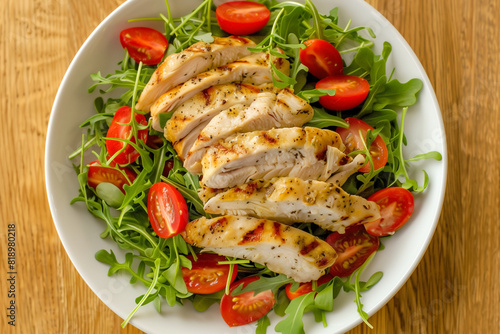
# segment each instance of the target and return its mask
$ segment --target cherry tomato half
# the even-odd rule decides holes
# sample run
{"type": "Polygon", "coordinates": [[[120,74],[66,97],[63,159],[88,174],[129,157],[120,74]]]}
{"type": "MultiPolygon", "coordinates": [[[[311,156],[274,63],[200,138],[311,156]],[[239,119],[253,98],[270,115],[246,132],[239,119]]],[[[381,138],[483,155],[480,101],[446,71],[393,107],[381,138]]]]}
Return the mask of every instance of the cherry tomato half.
{"type": "Polygon", "coordinates": [[[136,174],[127,168],[120,168],[118,169],[110,167],[102,166],[98,161],[94,161],[89,164],[87,178],[87,182],[89,186],[95,189],[99,184],[105,182],[113,184],[117,187],[125,194],[125,190],[123,188],[124,184],[131,185],[136,178],[136,174]]]}
{"type": "MultiPolygon", "coordinates": [[[[221,261],[226,261],[226,257],[215,254],[209,253],[201,253],[197,255],[197,259],[195,262],[191,254],[186,257],[192,261],[192,270],[184,267],[182,269],[183,278],[189,292],[200,294],[212,294],[225,288],[229,274],[230,268],[230,264],[217,264],[221,261]]],[[[231,278],[231,284],[235,280],[237,273],[237,267],[235,264],[231,278]]]]}
{"type": "Polygon", "coordinates": [[[324,240],[328,243],[336,250],[338,257],[335,262],[330,268],[330,275],[341,277],[346,277],[350,275],[366,261],[369,256],[379,248],[379,241],[378,237],[368,234],[363,225],[355,225],[346,229],[344,235],[337,232],[332,233],[324,240]]]}
{"type": "MultiPolygon", "coordinates": [[[[374,130],[372,127],[360,119],[350,117],[345,119],[349,126],[349,128],[343,128],[339,127],[335,130],[341,137],[343,142],[346,146],[346,152],[349,153],[353,151],[364,149],[364,145],[360,135],[360,131],[366,144],[366,135],[368,130],[374,130]]],[[[388,153],[387,146],[379,134],[368,148],[373,161],[375,170],[376,170],[382,167],[387,163],[388,157],[388,153]]],[[[365,173],[370,171],[370,162],[366,162],[368,163],[358,170],[365,173]]]]}
{"type": "Polygon", "coordinates": [[[276,301],[271,290],[267,290],[259,293],[255,296],[253,291],[246,292],[232,297],[231,292],[238,286],[243,284],[243,287],[260,278],[256,276],[252,277],[247,277],[233,283],[230,288],[230,295],[226,294],[222,297],[220,307],[222,316],[225,322],[231,327],[243,325],[256,321],[268,313],[273,307],[276,301]]]}
{"type": "Polygon", "coordinates": [[[376,236],[385,236],[393,234],[406,223],[412,214],[414,209],[414,198],[410,191],[400,187],[393,187],[380,190],[371,195],[368,200],[375,202],[380,206],[381,218],[375,221],[365,224],[365,228],[369,234],[376,236]]]}
{"type": "MultiPolygon", "coordinates": [[[[308,293],[313,291],[312,284],[312,282],[308,282],[304,283],[300,283],[299,287],[294,291],[290,290],[293,284],[291,283],[286,285],[285,290],[285,291],[287,295],[290,300],[294,299],[300,296],[308,293]]],[[[333,277],[335,277],[330,274],[326,274],[318,279],[316,283],[317,288],[318,287],[329,282],[333,277]]]]}
{"type": "MultiPolygon", "coordinates": [[[[123,106],[116,111],[106,136],[109,138],[128,139],[135,144],[136,140],[135,137],[131,136],[132,126],[130,125],[132,109],[127,106],[123,106]]],[[[106,139],[106,145],[109,155],[112,156],[119,151],[125,146],[125,148],[114,158],[114,162],[122,165],[132,163],[141,155],[130,145],[118,140],[106,139]]],[[[148,129],[138,130],[138,136],[143,142],[147,142],[148,133],[148,129]]],[[[142,125],[148,125],[144,115],[136,113],[135,118],[136,122],[142,125]]]]}
{"type": "Polygon", "coordinates": [[[318,89],[330,89],[335,90],[335,95],[331,96],[327,95],[321,96],[319,100],[320,104],[327,109],[337,111],[342,111],[352,109],[361,104],[366,98],[369,92],[370,87],[368,82],[364,79],[360,77],[349,75],[337,75],[335,76],[329,76],[317,82],[315,87],[318,89]]]}
{"type": "Polygon", "coordinates": [[[168,46],[168,41],[164,35],[157,30],[145,27],[133,27],[121,31],[120,36],[120,42],[123,48],[126,48],[131,58],[135,60],[138,63],[142,61],[144,65],[155,65],[159,63],[163,57],[168,46]]]}
{"type": "Polygon", "coordinates": [[[325,40],[317,39],[312,39],[304,42],[307,47],[305,49],[301,49],[299,55],[301,63],[308,67],[310,73],[318,79],[322,79],[329,76],[341,75],[343,72],[343,64],[341,56],[338,50],[331,44],[325,40]]]}
{"type": "Polygon", "coordinates": [[[158,182],[153,185],[150,189],[148,195],[147,207],[149,220],[156,234],[163,238],[168,238],[176,235],[180,233],[184,230],[189,218],[188,208],[185,200],[178,190],[174,187],[166,183],[158,182]]]}
{"type": "Polygon", "coordinates": [[[270,17],[270,11],[265,5],[249,1],[230,1],[232,2],[227,2],[217,7],[216,13],[217,20],[221,29],[231,34],[238,35],[247,35],[252,34],[262,29],[267,23],[270,17]]]}

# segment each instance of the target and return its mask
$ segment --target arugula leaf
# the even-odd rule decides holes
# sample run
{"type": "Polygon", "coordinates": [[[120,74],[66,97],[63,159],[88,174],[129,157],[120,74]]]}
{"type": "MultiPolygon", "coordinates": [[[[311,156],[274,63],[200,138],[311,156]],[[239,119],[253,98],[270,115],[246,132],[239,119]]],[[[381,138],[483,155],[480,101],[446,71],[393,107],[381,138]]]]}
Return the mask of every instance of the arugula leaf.
{"type": "Polygon", "coordinates": [[[341,127],[346,128],[348,127],[348,123],[340,117],[332,115],[326,112],[324,108],[314,107],[314,113],[313,118],[304,126],[311,126],[320,128],[335,127],[341,127]]]}
{"type": "Polygon", "coordinates": [[[207,310],[210,306],[216,303],[219,303],[224,293],[223,289],[221,291],[211,294],[202,295],[198,294],[195,294],[192,301],[194,308],[198,311],[203,312],[207,310]]]}
{"type": "Polygon", "coordinates": [[[277,332],[288,334],[305,334],[303,327],[303,316],[306,310],[306,308],[314,304],[314,296],[315,292],[311,292],[300,296],[292,300],[284,312],[289,315],[277,324],[275,328],[277,332]]]}
{"type": "Polygon", "coordinates": [[[261,276],[259,279],[249,283],[243,288],[242,285],[237,286],[232,292],[232,295],[235,296],[242,293],[253,291],[255,296],[258,293],[270,290],[276,295],[279,288],[289,283],[293,283],[294,281],[282,274],[273,277],[267,277],[261,276]]]}
{"type": "Polygon", "coordinates": [[[443,160],[442,159],[442,157],[441,153],[434,151],[426,153],[422,154],[419,154],[411,158],[404,160],[407,162],[414,161],[418,161],[426,159],[433,159],[439,161],[443,160]]]}
{"type": "Polygon", "coordinates": [[[271,323],[267,315],[267,314],[257,320],[256,334],[266,334],[267,330],[267,329],[271,324],[271,323]]]}
{"type": "Polygon", "coordinates": [[[422,89],[423,85],[422,81],[419,79],[412,79],[405,83],[402,83],[395,79],[388,82],[385,86],[383,92],[377,95],[373,108],[375,110],[381,110],[385,108],[393,109],[411,106],[416,103],[418,92],[422,89]]]}
{"type": "Polygon", "coordinates": [[[332,96],[336,95],[335,94],[335,90],[327,89],[314,89],[310,90],[304,90],[300,91],[297,95],[309,103],[313,103],[319,101],[319,97],[327,95],[332,96]]]}
{"type": "MultiPolygon", "coordinates": [[[[334,284],[326,284],[326,286],[320,291],[319,291],[315,297],[314,302],[314,306],[319,309],[326,311],[332,311],[333,309],[333,292],[334,284]]],[[[336,281],[331,281],[334,282],[336,281]]]]}
{"type": "Polygon", "coordinates": [[[159,123],[161,128],[164,129],[168,120],[170,120],[173,115],[173,112],[163,112],[165,113],[161,113],[158,115],[159,119],[159,123]]]}
{"type": "Polygon", "coordinates": [[[288,306],[290,302],[290,300],[287,296],[285,290],[282,289],[278,291],[278,295],[276,297],[276,303],[274,307],[274,312],[278,315],[282,317],[286,315],[285,311],[288,306]]]}

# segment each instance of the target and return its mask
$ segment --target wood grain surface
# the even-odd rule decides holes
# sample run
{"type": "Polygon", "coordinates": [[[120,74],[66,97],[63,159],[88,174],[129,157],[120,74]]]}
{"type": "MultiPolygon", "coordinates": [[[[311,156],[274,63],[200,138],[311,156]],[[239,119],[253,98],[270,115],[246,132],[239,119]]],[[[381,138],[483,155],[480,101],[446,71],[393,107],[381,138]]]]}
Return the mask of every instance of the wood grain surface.
{"type": "MultiPolygon", "coordinates": [[[[377,9],[401,32],[420,59],[431,80],[441,107],[447,135],[449,164],[447,190],[442,213],[435,235],[423,259],[409,280],[391,301],[370,319],[373,330],[362,324],[348,333],[498,333],[500,308],[500,235],[497,218],[500,205],[500,99],[500,2],[496,0],[367,0],[377,9]]],[[[142,333],[133,327],[120,328],[121,319],[103,304],[82,280],[67,256],[58,237],[48,206],[44,180],[44,148],[48,121],[56,92],[67,67],[79,48],[95,27],[124,0],[4,0],[0,17],[0,85],[1,124],[0,139],[1,165],[0,203],[1,213],[0,246],[2,256],[0,278],[0,333],[142,333]],[[16,327],[8,325],[8,293],[7,240],[8,224],[16,225],[16,327]]]]}

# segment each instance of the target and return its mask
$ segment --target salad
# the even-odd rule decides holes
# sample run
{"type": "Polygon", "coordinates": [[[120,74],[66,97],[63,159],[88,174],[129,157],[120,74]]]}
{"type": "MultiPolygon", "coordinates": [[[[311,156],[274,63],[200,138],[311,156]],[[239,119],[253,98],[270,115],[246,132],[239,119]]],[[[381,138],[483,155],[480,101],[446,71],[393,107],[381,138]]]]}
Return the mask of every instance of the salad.
{"type": "MultiPolygon", "coordinates": [[[[103,95],[95,100],[96,114],[83,123],[82,147],[69,156],[78,161],[75,166],[80,184],[80,194],[71,203],[84,202],[90,213],[107,223],[101,237],[110,238],[127,251],[124,263],[118,262],[112,250],[100,250],[95,259],[110,265],[109,274],[125,271],[131,274],[131,284],[144,284],[148,289],[136,300],[137,306],[123,324],[127,324],[139,307],[152,302],[158,310],[166,303],[171,306],[189,299],[197,310],[203,311],[215,303],[220,303],[222,318],[232,327],[256,321],[258,331],[264,331],[270,324],[267,314],[272,310],[284,318],[275,327],[276,331],[286,333],[302,331],[300,320],[305,312],[313,312],[316,320],[326,324],[325,313],[333,311],[333,301],[342,289],[352,293],[361,318],[368,324],[367,314],[362,309],[361,293],[375,285],[383,276],[378,271],[365,282],[360,281],[361,274],[377,251],[384,249],[383,238],[391,235],[410,219],[413,208],[413,192],[422,192],[427,186],[427,176],[422,186],[409,178],[406,163],[428,158],[440,159],[440,153],[432,152],[407,159],[403,158],[405,116],[408,107],[415,103],[422,84],[417,78],[402,84],[385,71],[392,47],[386,42],[381,55],[374,54],[371,30],[367,27],[338,27],[339,9],[333,9],[326,15],[318,13],[313,3],[258,1],[262,6],[247,2],[223,6],[214,14],[212,2],[207,0],[185,17],[173,18],[166,2],[166,13],[154,19],[164,21],[166,31],[160,32],[147,28],[133,28],[122,31],[120,39],[125,51],[115,73],[104,75],[97,73],[91,75],[95,83],[88,91],[100,88],[103,95]],[[162,60],[198,42],[212,43],[215,36],[248,35],[255,41],[252,52],[265,52],[273,57],[286,59],[290,64],[290,73],[284,73],[273,66],[273,85],[280,89],[288,88],[312,106],[314,114],[305,126],[334,130],[342,137],[348,156],[364,155],[366,163],[342,185],[343,191],[378,203],[383,219],[345,229],[345,233],[332,232],[299,222],[295,226],[327,242],[338,254],[337,261],[316,281],[299,284],[285,275],[274,272],[262,264],[243,259],[206,253],[186,242],[181,234],[190,220],[213,217],[205,211],[203,202],[198,195],[200,188],[200,176],[187,171],[178,153],[161,132],[153,129],[151,114],[135,109],[137,101],[162,60]],[[254,10],[259,14],[248,21],[230,16],[243,7],[243,12],[254,10]],[[120,91],[121,97],[110,97],[113,90],[120,91]]],[[[164,128],[173,113],[159,114],[160,127],[164,128]]]]}

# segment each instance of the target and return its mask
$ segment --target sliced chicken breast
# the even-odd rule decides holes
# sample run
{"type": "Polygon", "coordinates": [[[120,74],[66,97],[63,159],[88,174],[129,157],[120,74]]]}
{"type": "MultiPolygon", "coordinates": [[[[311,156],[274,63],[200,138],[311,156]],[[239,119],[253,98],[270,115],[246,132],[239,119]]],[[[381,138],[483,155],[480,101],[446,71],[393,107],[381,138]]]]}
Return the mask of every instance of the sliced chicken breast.
{"type": "Polygon", "coordinates": [[[349,162],[350,158],[343,153],[345,147],[340,137],[336,132],[312,127],[299,128],[295,127],[235,134],[212,145],[206,152],[202,160],[202,167],[203,177],[201,181],[202,186],[213,188],[228,188],[260,179],[268,180],[274,177],[283,176],[298,177],[306,180],[313,179],[325,181],[343,165],[349,162]]]}
{"type": "Polygon", "coordinates": [[[167,57],[161,65],[156,69],[145,88],[140,96],[136,107],[138,110],[149,111],[154,102],[163,94],[172,88],[186,81],[192,77],[198,74],[209,70],[235,61],[251,54],[247,47],[255,46],[255,42],[243,37],[232,36],[227,38],[218,37],[214,37],[214,43],[208,43],[201,41],[196,43],[179,53],[172,54],[167,57]]]}
{"type": "Polygon", "coordinates": [[[206,125],[189,151],[184,162],[184,167],[192,173],[198,174],[202,173],[201,159],[208,148],[219,140],[224,139],[233,134],[253,131],[287,127],[298,127],[308,122],[313,116],[314,112],[311,106],[305,101],[297,96],[290,89],[284,88],[277,93],[271,92],[263,92],[259,93],[255,101],[247,108],[237,108],[233,107],[223,111],[217,115],[206,125]]]}
{"type": "Polygon", "coordinates": [[[346,227],[355,224],[361,224],[370,222],[380,218],[380,211],[378,205],[359,196],[348,194],[341,188],[334,184],[321,181],[310,180],[306,181],[296,178],[283,177],[267,181],[255,181],[220,192],[206,202],[204,208],[207,213],[226,215],[240,215],[277,220],[286,223],[309,222],[314,223],[326,230],[344,233],[346,227]]]}
{"type": "Polygon", "coordinates": [[[327,181],[328,183],[332,183],[338,186],[342,186],[346,182],[348,178],[356,172],[363,166],[365,162],[365,157],[361,154],[357,154],[354,158],[350,159],[347,163],[339,167],[335,173],[327,181]]]}
{"type": "Polygon", "coordinates": [[[302,230],[270,220],[228,215],[211,219],[201,218],[187,224],[186,228],[182,235],[185,241],[194,246],[204,248],[205,251],[211,251],[221,255],[251,260],[256,263],[265,265],[274,272],[284,274],[298,282],[306,282],[317,279],[323,274],[325,269],[331,266],[337,258],[337,253],[328,243],[302,230]]]}
{"type": "MultiPolygon", "coordinates": [[[[163,131],[159,122],[159,114],[172,111],[178,106],[198,93],[212,86],[221,84],[238,82],[250,84],[259,85],[272,82],[273,76],[271,66],[270,57],[268,53],[255,53],[232,63],[218,67],[193,77],[187,81],[174,87],[161,96],[151,107],[151,115],[153,119],[152,127],[158,131],[163,131]]],[[[272,62],[277,69],[288,75],[289,71],[289,63],[286,59],[272,57],[272,62]]]]}
{"type": "Polygon", "coordinates": [[[178,106],[173,113],[172,117],[167,121],[165,128],[165,137],[173,143],[179,142],[201,124],[207,124],[216,115],[223,110],[230,108],[236,105],[249,106],[257,97],[260,92],[277,90],[272,84],[266,84],[259,86],[237,83],[212,86],[198,93],[178,106]]]}

